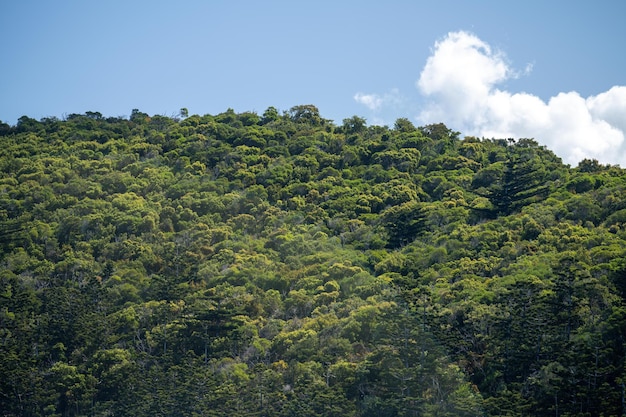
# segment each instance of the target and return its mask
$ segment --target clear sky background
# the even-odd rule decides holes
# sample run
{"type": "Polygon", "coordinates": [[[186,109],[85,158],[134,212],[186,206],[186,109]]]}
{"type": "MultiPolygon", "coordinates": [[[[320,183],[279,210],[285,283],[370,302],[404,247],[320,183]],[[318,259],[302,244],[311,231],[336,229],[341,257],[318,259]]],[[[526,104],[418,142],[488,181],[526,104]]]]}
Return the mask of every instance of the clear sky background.
{"type": "Polygon", "coordinates": [[[255,111],[260,114],[271,105],[283,111],[300,104],[315,104],[323,116],[338,123],[356,114],[371,123],[391,125],[400,117],[407,117],[417,125],[442,122],[465,135],[484,137],[533,137],[573,165],[585,157],[626,167],[626,0],[432,1],[325,1],[145,0],[70,1],[0,0],[0,120],[13,125],[23,114],[37,119],[96,110],[107,116],[129,116],[133,108],[149,114],[174,115],[184,106],[193,114],[218,114],[232,107],[236,112],[255,111]]]}

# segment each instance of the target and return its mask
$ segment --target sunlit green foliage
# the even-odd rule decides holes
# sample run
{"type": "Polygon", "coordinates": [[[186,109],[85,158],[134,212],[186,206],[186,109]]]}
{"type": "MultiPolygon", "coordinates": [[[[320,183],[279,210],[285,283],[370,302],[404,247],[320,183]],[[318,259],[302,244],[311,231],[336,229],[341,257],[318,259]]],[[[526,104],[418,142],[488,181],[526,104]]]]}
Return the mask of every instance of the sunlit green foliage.
{"type": "Polygon", "coordinates": [[[281,113],[274,106],[259,114],[229,110],[216,115],[190,115],[184,107],[176,117],[152,116],[133,108],[130,118],[106,117],[96,111],[37,121],[24,115],[15,126],[0,124],[0,409],[5,416],[104,416],[108,415],[263,416],[579,416],[622,415],[624,402],[626,317],[626,175],[623,170],[587,159],[571,169],[534,140],[464,138],[441,123],[416,128],[408,119],[398,119],[393,127],[367,125],[366,120],[355,115],[338,125],[322,117],[314,105],[299,105],[281,113]]]}

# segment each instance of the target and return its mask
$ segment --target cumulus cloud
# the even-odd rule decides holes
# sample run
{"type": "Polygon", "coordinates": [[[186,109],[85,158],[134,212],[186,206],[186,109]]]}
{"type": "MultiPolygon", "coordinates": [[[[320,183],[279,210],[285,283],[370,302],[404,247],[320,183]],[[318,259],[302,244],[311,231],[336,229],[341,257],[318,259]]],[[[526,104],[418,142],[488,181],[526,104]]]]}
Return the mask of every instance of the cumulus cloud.
{"type": "MultiPolygon", "coordinates": [[[[528,93],[514,93],[496,88],[505,81],[520,76],[511,66],[502,52],[496,50],[473,34],[461,31],[451,33],[436,43],[417,81],[417,88],[429,100],[418,117],[423,123],[443,122],[467,135],[502,138],[514,137],[534,138],[552,150],[566,162],[575,165],[584,158],[594,158],[603,163],[619,164],[626,168],[626,86],[617,86],[598,95],[585,98],[576,92],[560,93],[547,101],[528,93]]],[[[523,73],[528,73],[532,67],[528,65],[523,73]]]]}

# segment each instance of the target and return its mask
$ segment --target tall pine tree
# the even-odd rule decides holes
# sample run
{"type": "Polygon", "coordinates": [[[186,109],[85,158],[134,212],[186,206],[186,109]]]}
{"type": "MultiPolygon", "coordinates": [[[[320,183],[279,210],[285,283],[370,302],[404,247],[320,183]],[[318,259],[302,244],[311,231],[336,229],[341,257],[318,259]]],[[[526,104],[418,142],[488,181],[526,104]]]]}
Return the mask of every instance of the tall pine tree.
{"type": "MultiPolygon", "coordinates": [[[[522,207],[545,197],[549,190],[547,182],[547,172],[540,159],[533,148],[527,145],[528,140],[516,143],[511,138],[507,147],[506,159],[502,164],[502,168],[492,183],[478,189],[477,193],[489,199],[492,206],[489,210],[491,215],[508,215],[517,211],[522,207]]],[[[478,179],[481,173],[477,175],[478,179]]]]}

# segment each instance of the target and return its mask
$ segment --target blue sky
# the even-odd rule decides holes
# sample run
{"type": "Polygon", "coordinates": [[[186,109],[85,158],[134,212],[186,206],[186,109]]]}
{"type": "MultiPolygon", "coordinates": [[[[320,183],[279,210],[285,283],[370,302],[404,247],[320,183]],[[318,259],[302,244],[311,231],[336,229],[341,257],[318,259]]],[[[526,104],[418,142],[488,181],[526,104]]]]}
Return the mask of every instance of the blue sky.
{"type": "Polygon", "coordinates": [[[106,116],[128,116],[134,108],[150,114],[175,115],[182,106],[192,114],[216,114],[226,110],[262,112],[271,105],[283,111],[300,104],[316,104],[323,116],[338,123],[354,114],[366,118],[369,124],[392,124],[398,117],[407,117],[417,125],[442,122],[465,135],[492,137],[534,137],[573,165],[585,156],[626,167],[626,55],[623,51],[626,40],[626,1],[459,1],[270,1],[68,1],[0,0],[0,120],[14,125],[21,115],[38,118],[97,110],[106,116]]]}

